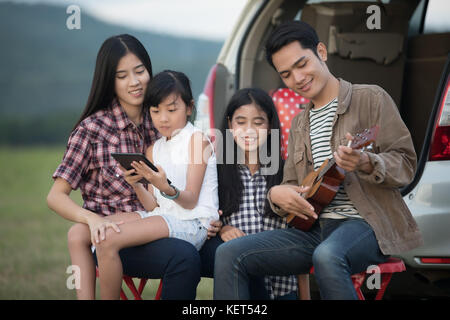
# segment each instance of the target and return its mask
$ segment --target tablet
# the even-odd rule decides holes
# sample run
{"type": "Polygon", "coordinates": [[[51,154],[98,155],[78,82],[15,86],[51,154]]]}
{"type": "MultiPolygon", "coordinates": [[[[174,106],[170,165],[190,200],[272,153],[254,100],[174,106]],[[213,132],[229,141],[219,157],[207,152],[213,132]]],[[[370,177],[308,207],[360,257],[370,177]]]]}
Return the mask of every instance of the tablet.
{"type": "MultiPolygon", "coordinates": [[[[138,153],[111,153],[111,156],[118,162],[127,170],[133,169],[132,165],[130,164],[134,161],[138,162],[140,161],[144,162],[149,168],[156,172],[158,172],[158,170],[151,161],[150,161],[146,158],[144,154],[138,153]]],[[[148,184],[151,183],[144,178],[139,181],[141,183],[146,183],[148,184]]],[[[168,182],[171,186],[171,180],[167,179],[168,182]]]]}

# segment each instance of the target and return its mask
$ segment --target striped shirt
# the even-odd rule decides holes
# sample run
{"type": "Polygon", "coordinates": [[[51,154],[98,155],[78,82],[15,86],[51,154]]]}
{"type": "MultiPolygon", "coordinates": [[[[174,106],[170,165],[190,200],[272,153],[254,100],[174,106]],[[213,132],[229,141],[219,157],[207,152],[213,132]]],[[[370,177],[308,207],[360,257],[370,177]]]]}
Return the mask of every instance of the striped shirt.
{"type": "MultiPolygon", "coordinates": [[[[239,229],[246,234],[252,234],[268,230],[287,228],[286,220],[273,214],[265,213],[266,185],[266,180],[259,170],[252,175],[247,166],[239,165],[239,171],[241,180],[243,184],[243,189],[239,205],[239,211],[222,218],[224,225],[230,225],[239,229]]],[[[265,276],[265,282],[266,288],[271,299],[284,295],[297,290],[297,280],[295,276],[265,276]]]]}
{"type": "MultiPolygon", "coordinates": [[[[338,104],[337,98],[336,98],[324,106],[317,109],[311,109],[309,113],[310,123],[310,135],[312,154],[314,165],[314,170],[317,170],[323,163],[327,159],[333,158],[330,143],[332,132],[333,121],[335,117],[338,104]]],[[[328,218],[339,219],[349,217],[356,217],[361,218],[358,212],[349,198],[342,184],[341,184],[335,197],[328,206],[323,209],[321,213],[321,218],[328,218]]]]}

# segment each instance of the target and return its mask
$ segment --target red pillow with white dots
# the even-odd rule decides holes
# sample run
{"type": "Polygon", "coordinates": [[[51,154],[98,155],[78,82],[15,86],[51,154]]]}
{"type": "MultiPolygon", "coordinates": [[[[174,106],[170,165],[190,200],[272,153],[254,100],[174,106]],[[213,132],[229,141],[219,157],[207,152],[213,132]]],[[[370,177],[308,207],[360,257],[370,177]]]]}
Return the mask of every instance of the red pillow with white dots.
{"type": "Polygon", "coordinates": [[[309,100],[303,97],[296,93],[292,90],[287,88],[280,88],[273,93],[272,96],[273,101],[277,110],[281,128],[281,144],[282,142],[281,150],[283,159],[287,158],[288,137],[292,119],[300,112],[304,109],[309,102],[309,100]]]}

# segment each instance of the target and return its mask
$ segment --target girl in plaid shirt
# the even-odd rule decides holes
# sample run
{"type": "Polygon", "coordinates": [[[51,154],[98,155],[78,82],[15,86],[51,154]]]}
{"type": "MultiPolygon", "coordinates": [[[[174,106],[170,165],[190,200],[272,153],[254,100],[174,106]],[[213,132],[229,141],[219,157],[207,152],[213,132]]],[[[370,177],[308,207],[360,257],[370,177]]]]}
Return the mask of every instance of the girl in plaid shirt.
{"type": "MultiPolygon", "coordinates": [[[[231,99],[225,112],[225,116],[222,128],[222,141],[218,141],[223,147],[218,149],[219,207],[223,212],[222,216],[223,226],[219,233],[220,237],[211,238],[206,244],[201,253],[204,266],[203,274],[208,274],[208,268],[212,270],[215,250],[221,243],[262,231],[288,227],[286,221],[273,213],[266,199],[267,190],[272,186],[281,183],[283,172],[283,163],[280,151],[280,125],[276,110],[272,100],[268,94],[260,89],[248,88],[237,91],[231,99]]],[[[250,290],[253,299],[259,299],[296,298],[297,282],[295,276],[268,276],[264,278],[254,278],[250,290]]]]}

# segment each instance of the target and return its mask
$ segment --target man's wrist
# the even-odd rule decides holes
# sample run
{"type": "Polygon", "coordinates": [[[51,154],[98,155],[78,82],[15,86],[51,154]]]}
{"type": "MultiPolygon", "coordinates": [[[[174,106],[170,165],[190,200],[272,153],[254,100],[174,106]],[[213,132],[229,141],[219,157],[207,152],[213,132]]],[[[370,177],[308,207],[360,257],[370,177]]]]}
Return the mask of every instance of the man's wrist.
{"type": "Polygon", "coordinates": [[[358,168],[359,171],[363,171],[364,173],[369,174],[373,171],[373,167],[370,161],[370,159],[366,152],[362,152],[361,154],[360,161],[358,168]]]}
{"type": "Polygon", "coordinates": [[[267,198],[269,202],[271,208],[274,213],[281,217],[285,217],[288,213],[286,212],[279,206],[272,201],[271,195],[272,189],[275,187],[272,187],[269,191],[267,195],[267,198]]]}
{"type": "Polygon", "coordinates": [[[281,209],[280,208],[277,204],[273,202],[272,195],[272,191],[274,187],[273,187],[269,189],[268,195],[268,199],[271,204],[277,209],[281,209]]]}

